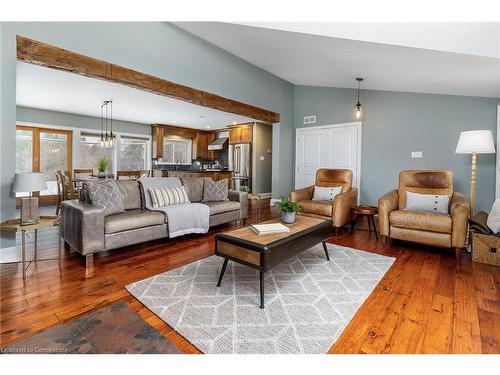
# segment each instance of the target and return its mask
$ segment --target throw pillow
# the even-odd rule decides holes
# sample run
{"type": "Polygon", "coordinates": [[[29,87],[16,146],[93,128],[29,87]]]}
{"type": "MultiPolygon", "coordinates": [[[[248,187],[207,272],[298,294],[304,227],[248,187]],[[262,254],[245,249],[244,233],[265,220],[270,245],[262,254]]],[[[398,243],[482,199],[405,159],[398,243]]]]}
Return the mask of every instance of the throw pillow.
{"type": "Polygon", "coordinates": [[[118,180],[116,182],[119,189],[122,195],[122,200],[125,210],[136,209],[141,209],[141,198],[139,186],[138,182],[134,180],[118,180]]]}
{"type": "Polygon", "coordinates": [[[406,191],[406,210],[411,211],[424,211],[442,214],[449,214],[449,203],[450,197],[447,195],[442,195],[422,194],[410,192],[406,191]]]}
{"type": "Polygon", "coordinates": [[[180,186],[181,187],[163,188],[153,188],[149,189],[149,191],[153,208],[161,207],[166,206],[172,205],[185,204],[190,203],[187,193],[184,187],[180,186]]]}
{"type": "Polygon", "coordinates": [[[204,180],[204,184],[203,197],[202,201],[206,202],[213,201],[228,201],[228,179],[224,179],[216,182],[208,178],[204,180]]]}
{"type": "Polygon", "coordinates": [[[500,198],[496,199],[492,207],[490,214],[488,215],[487,222],[487,226],[497,235],[500,231],[500,198]]]}
{"type": "Polygon", "coordinates": [[[312,200],[325,201],[333,201],[336,195],[340,194],[342,190],[342,187],[338,186],[339,187],[324,187],[314,186],[314,191],[312,200]]]}
{"type": "Polygon", "coordinates": [[[110,180],[108,181],[84,182],[83,187],[88,193],[91,203],[91,204],[103,209],[105,216],[124,212],[124,209],[122,200],[122,196],[118,187],[114,180],[110,180]]]}

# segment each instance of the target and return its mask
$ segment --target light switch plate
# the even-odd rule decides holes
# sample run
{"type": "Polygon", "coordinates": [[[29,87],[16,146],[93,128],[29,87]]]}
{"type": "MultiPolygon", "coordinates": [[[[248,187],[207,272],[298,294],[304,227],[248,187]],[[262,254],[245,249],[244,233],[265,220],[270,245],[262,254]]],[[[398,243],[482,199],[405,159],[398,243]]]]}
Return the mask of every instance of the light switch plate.
{"type": "Polygon", "coordinates": [[[422,151],[414,151],[412,152],[411,153],[411,157],[414,159],[418,158],[422,158],[423,156],[423,155],[422,151]]]}
{"type": "Polygon", "coordinates": [[[264,156],[261,155],[260,157],[260,161],[264,161],[265,160],[264,156]]]}

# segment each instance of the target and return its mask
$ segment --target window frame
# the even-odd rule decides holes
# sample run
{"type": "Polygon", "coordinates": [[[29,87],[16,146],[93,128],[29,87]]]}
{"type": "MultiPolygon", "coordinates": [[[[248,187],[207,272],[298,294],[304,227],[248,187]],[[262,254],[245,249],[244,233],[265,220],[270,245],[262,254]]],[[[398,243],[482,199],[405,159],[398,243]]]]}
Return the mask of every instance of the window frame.
{"type": "MultiPolygon", "coordinates": [[[[165,155],[166,146],[166,142],[172,141],[175,142],[183,142],[186,146],[186,162],[179,163],[178,165],[192,165],[192,150],[193,140],[190,138],[185,138],[173,135],[163,138],[163,156],[165,155]]],[[[157,163],[160,165],[177,165],[176,161],[168,162],[162,157],[162,160],[157,163]]],[[[173,143],[174,147],[173,148],[173,155],[175,155],[175,143],[173,143]]]]}

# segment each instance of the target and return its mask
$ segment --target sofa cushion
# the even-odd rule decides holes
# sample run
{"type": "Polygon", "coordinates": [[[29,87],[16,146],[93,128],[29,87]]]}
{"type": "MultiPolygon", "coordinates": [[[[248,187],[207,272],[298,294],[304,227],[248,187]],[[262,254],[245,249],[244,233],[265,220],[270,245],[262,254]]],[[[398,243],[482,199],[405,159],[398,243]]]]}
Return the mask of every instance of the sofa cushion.
{"type": "Polygon", "coordinates": [[[104,230],[105,234],[109,234],[140,228],[162,224],[166,222],[165,215],[161,212],[138,209],[133,210],[129,210],[119,214],[111,215],[105,217],[104,230]]]}
{"type": "Polygon", "coordinates": [[[132,180],[118,180],[116,182],[120,191],[122,195],[122,199],[123,205],[125,210],[136,209],[141,209],[141,199],[139,185],[138,181],[132,180]]]}
{"type": "Polygon", "coordinates": [[[218,201],[216,202],[201,202],[204,204],[208,206],[210,210],[210,215],[214,215],[226,212],[240,210],[240,203],[235,201],[218,201]]]}
{"type": "Polygon", "coordinates": [[[302,200],[298,202],[304,209],[300,212],[314,214],[331,217],[333,208],[333,204],[332,201],[307,200],[302,200]]]}
{"type": "Polygon", "coordinates": [[[102,209],[105,216],[119,213],[124,211],[121,193],[114,179],[101,182],[97,182],[90,181],[83,184],[88,192],[92,205],[96,206],[102,209]]]}
{"type": "Polygon", "coordinates": [[[203,197],[202,202],[217,201],[228,201],[228,179],[225,179],[215,182],[210,179],[205,179],[204,182],[203,193],[203,197]]]}
{"type": "Polygon", "coordinates": [[[181,181],[187,192],[190,202],[200,202],[203,198],[203,193],[204,179],[212,179],[209,177],[187,177],[185,178],[181,178],[181,181]]]}
{"type": "Polygon", "coordinates": [[[390,213],[389,217],[390,225],[401,228],[420,230],[441,233],[452,233],[452,220],[449,215],[439,214],[421,211],[415,211],[395,210],[390,213]]]}

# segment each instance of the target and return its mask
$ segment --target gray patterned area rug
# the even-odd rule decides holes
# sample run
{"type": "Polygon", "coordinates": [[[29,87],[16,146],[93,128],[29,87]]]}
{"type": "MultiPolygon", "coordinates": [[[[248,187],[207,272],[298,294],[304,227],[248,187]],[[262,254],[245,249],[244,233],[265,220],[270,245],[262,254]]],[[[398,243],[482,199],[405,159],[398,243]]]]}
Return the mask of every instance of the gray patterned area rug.
{"type": "Polygon", "coordinates": [[[328,244],[331,261],[326,261],[322,246],[318,245],[283,263],[266,273],[265,284],[265,309],[259,309],[259,279],[257,270],[230,261],[220,288],[215,287],[223,261],[221,257],[213,256],[129,285],[127,290],[164,321],[204,353],[250,353],[254,354],[293,353],[326,353],[396,259],[336,245],[328,244]]]}

